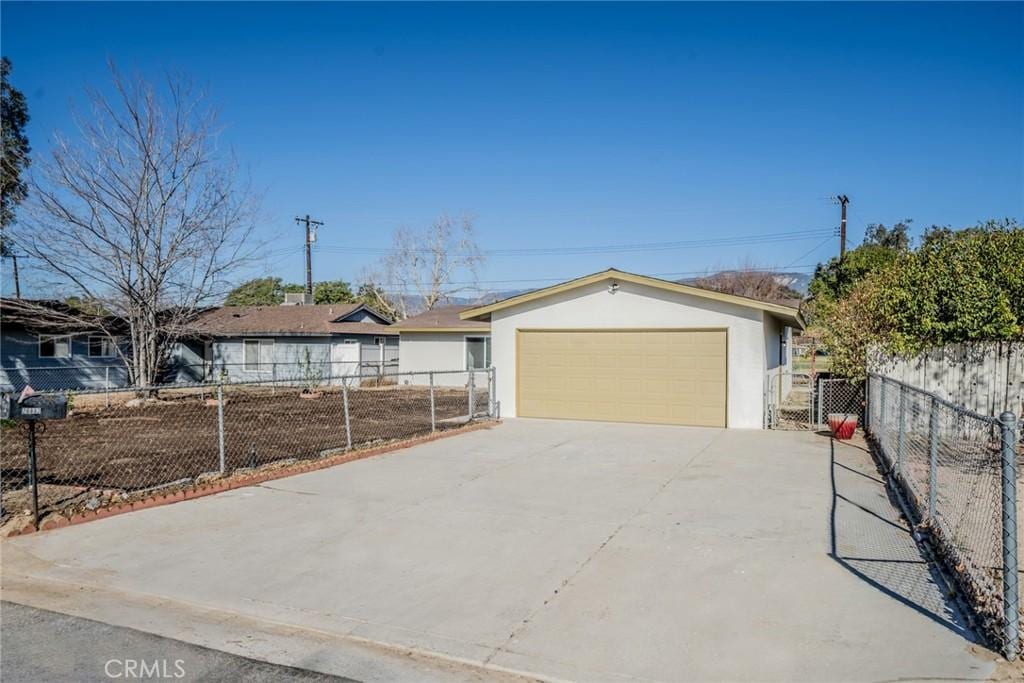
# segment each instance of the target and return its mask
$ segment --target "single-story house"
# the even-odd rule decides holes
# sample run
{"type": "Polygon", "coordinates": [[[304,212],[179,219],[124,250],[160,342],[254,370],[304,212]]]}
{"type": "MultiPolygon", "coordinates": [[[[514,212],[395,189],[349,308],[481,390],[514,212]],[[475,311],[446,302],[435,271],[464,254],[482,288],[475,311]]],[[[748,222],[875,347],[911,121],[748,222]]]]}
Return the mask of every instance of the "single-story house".
{"type": "MultiPolygon", "coordinates": [[[[399,373],[425,373],[433,371],[451,371],[484,370],[491,366],[490,322],[461,319],[460,314],[473,306],[447,306],[437,308],[405,319],[393,325],[391,329],[399,333],[399,373]]],[[[443,372],[434,376],[435,384],[442,386],[464,386],[468,381],[466,372],[451,373],[443,372]]],[[[424,377],[402,376],[402,383],[423,384],[424,377]]]]}
{"type": "Polygon", "coordinates": [[[740,428],[762,428],[769,373],[788,373],[791,367],[791,330],[805,328],[798,308],[709,290],[685,284],[610,269],[567,282],[462,311],[458,316],[466,322],[489,323],[493,364],[497,373],[496,396],[503,416],[581,419],[740,428]]]}
{"type": "Polygon", "coordinates": [[[295,379],[301,380],[332,377],[393,373],[397,367],[399,347],[397,334],[384,316],[363,304],[283,305],[274,306],[226,306],[204,312],[190,325],[189,340],[180,344],[174,366],[177,381],[224,376],[232,381],[249,381],[295,379]]]}
{"type": "Polygon", "coordinates": [[[111,317],[99,319],[96,329],[77,323],[62,324],[62,312],[68,308],[64,302],[0,298],[0,391],[18,391],[30,383],[36,390],[113,388],[128,386],[127,368],[117,350],[127,354],[126,336],[118,333],[119,321],[111,317]],[[52,312],[41,316],[38,311],[45,309],[52,312]]]}

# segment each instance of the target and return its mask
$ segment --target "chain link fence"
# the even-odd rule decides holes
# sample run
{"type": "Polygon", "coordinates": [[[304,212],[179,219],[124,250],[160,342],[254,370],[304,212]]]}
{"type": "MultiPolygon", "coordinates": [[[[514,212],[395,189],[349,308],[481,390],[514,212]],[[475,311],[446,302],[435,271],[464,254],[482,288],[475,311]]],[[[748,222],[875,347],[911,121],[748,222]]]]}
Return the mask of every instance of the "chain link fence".
{"type": "Polygon", "coordinates": [[[232,475],[308,461],[457,427],[476,419],[496,417],[499,411],[494,398],[494,370],[388,373],[386,382],[376,382],[380,375],[306,378],[300,383],[293,380],[155,386],[140,390],[73,394],[68,418],[37,424],[34,463],[29,456],[28,435],[24,423],[4,422],[0,448],[0,522],[35,510],[36,520],[51,512],[73,513],[137,499],[157,491],[184,488],[232,475]]]}
{"type": "Polygon", "coordinates": [[[1021,455],[1017,418],[1009,411],[998,417],[981,415],[953,404],[936,395],[885,377],[870,375],[868,391],[868,431],[895,487],[901,492],[917,532],[927,534],[932,548],[958,583],[984,632],[1007,658],[1014,659],[1020,651],[1020,613],[1017,527],[1019,512],[1016,493],[1021,455]]]}
{"type": "MultiPolygon", "coordinates": [[[[398,360],[394,358],[383,361],[335,361],[236,363],[213,361],[201,363],[172,363],[160,373],[159,384],[187,385],[220,381],[230,382],[269,381],[280,383],[301,383],[329,378],[357,378],[362,383],[382,381],[398,371],[398,360]]],[[[26,386],[32,386],[36,391],[53,392],[100,392],[114,394],[132,386],[129,370],[123,363],[89,364],[78,363],[46,366],[0,367],[0,391],[19,392],[26,386]]]]}

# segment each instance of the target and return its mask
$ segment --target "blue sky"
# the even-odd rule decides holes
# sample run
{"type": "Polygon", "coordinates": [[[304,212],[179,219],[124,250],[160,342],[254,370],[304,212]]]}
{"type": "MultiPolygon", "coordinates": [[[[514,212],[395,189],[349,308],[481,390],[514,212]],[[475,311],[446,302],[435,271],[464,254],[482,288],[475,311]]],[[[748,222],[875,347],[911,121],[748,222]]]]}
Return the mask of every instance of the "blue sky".
{"type": "MultiPolygon", "coordinates": [[[[70,130],[69,104],[82,101],[83,88],[107,83],[106,59],[155,79],[167,70],[183,71],[207,86],[227,125],[225,136],[265,197],[259,232],[276,250],[259,271],[302,280],[301,233],[291,218],[308,212],[325,221],[314,257],[315,278],[354,278],[378,256],[338,248],[386,247],[396,225],[423,226],[442,211],[474,214],[482,249],[507,249],[722,239],[834,228],[839,211],[827,198],[841,192],[851,196],[850,239],[859,243],[866,223],[913,218],[918,229],[936,222],[960,227],[989,217],[1024,217],[1024,4],[482,4],[34,4],[2,3],[2,52],[14,62],[13,83],[27,94],[32,118],[29,133],[36,155],[43,153],[54,130],[70,130]]],[[[520,288],[525,280],[572,277],[611,266],[649,274],[688,273],[747,262],[806,270],[837,251],[837,240],[817,235],[799,240],[595,254],[493,255],[481,275],[491,289],[520,288]]]]}

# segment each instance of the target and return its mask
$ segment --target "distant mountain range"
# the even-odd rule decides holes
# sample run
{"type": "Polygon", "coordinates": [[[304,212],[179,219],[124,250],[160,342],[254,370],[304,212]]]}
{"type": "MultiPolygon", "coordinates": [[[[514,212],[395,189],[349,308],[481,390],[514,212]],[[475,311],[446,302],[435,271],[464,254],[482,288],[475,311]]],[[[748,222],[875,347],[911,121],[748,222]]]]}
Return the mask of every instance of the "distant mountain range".
{"type": "MultiPolygon", "coordinates": [[[[806,295],[812,275],[808,273],[792,272],[778,272],[773,274],[775,281],[798,292],[802,295],[806,295]]],[[[712,274],[706,277],[724,276],[741,272],[734,270],[725,270],[712,274]]],[[[701,278],[688,278],[677,281],[686,284],[691,284],[701,278]]]]}

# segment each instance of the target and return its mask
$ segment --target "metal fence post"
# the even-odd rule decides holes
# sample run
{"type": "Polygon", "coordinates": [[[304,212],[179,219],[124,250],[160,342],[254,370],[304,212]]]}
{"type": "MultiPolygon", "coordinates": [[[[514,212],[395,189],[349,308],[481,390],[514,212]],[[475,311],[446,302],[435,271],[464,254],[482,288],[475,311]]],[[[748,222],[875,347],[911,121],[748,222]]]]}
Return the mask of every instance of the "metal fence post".
{"type": "Polygon", "coordinates": [[[896,471],[901,478],[903,477],[903,467],[905,444],[905,431],[906,395],[905,389],[901,384],[900,391],[898,421],[896,471]]]}
{"type": "Polygon", "coordinates": [[[105,380],[104,384],[105,398],[105,404],[106,408],[110,408],[110,388],[109,373],[110,367],[106,365],[105,370],[105,380]]]}
{"type": "Polygon", "coordinates": [[[429,375],[429,387],[430,409],[430,416],[431,430],[432,432],[436,431],[436,421],[435,398],[434,373],[432,371],[428,373],[429,375]]]}
{"type": "Polygon", "coordinates": [[[472,421],[474,417],[475,409],[475,371],[471,370],[470,369],[468,381],[468,417],[467,422],[472,421]]]}
{"type": "Polygon", "coordinates": [[[347,381],[342,379],[343,399],[343,406],[346,435],[347,450],[352,450],[352,438],[349,406],[347,381]]]}
{"type": "MultiPolygon", "coordinates": [[[[815,395],[815,380],[813,376],[809,376],[807,381],[808,385],[807,421],[809,425],[809,429],[813,431],[816,427],[814,420],[814,413],[816,396],[815,395]]],[[[821,397],[816,397],[819,402],[821,397]]],[[[796,378],[793,376],[794,384],[796,378]]]]}
{"type": "Polygon", "coordinates": [[[39,521],[38,492],[38,478],[36,444],[36,425],[35,420],[30,420],[27,425],[28,435],[28,472],[29,486],[31,494],[31,506],[33,523],[38,529],[39,521]]]}
{"type": "Polygon", "coordinates": [[[1008,660],[1015,660],[1019,651],[1019,608],[1020,604],[1018,566],[1017,509],[1016,493],[1017,471],[1017,418],[1012,412],[1006,411],[1000,416],[1002,443],[1002,520],[1003,542],[1003,580],[1004,654],[1008,660]]]}
{"type": "Polygon", "coordinates": [[[931,401],[929,423],[929,482],[928,505],[928,519],[933,522],[935,518],[937,505],[938,473],[939,433],[939,403],[933,394],[931,401]]]}
{"type": "Polygon", "coordinates": [[[219,467],[222,475],[226,472],[225,430],[223,384],[221,381],[217,386],[218,414],[218,435],[219,457],[219,467]]]}
{"type": "Polygon", "coordinates": [[[873,431],[874,421],[872,414],[873,404],[870,399],[871,395],[871,389],[872,377],[869,373],[864,382],[863,396],[864,420],[865,422],[864,427],[867,432],[873,431]]]}
{"type": "Polygon", "coordinates": [[[492,365],[488,370],[488,418],[495,419],[495,396],[496,392],[495,385],[495,369],[492,365]]]}
{"type": "Polygon", "coordinates": [[[277,373],[277,363],[272,361],[271,366],[271,393],[276,395],[277,373]]]}
{"type": "Polygon", "coordinates": [[[886,430],[886,404],[887,382],[885,377],[880,377],[879,406],[879,421],[878,428],[880,438],[886,430]]]}
{"type": "Polygon", "coordinates": [[[823,425],[824,423],[823,419],[824,397],[824,379],[818,377],[817,384],[818,389],[817,400],[817,425],[823,425]]]}

